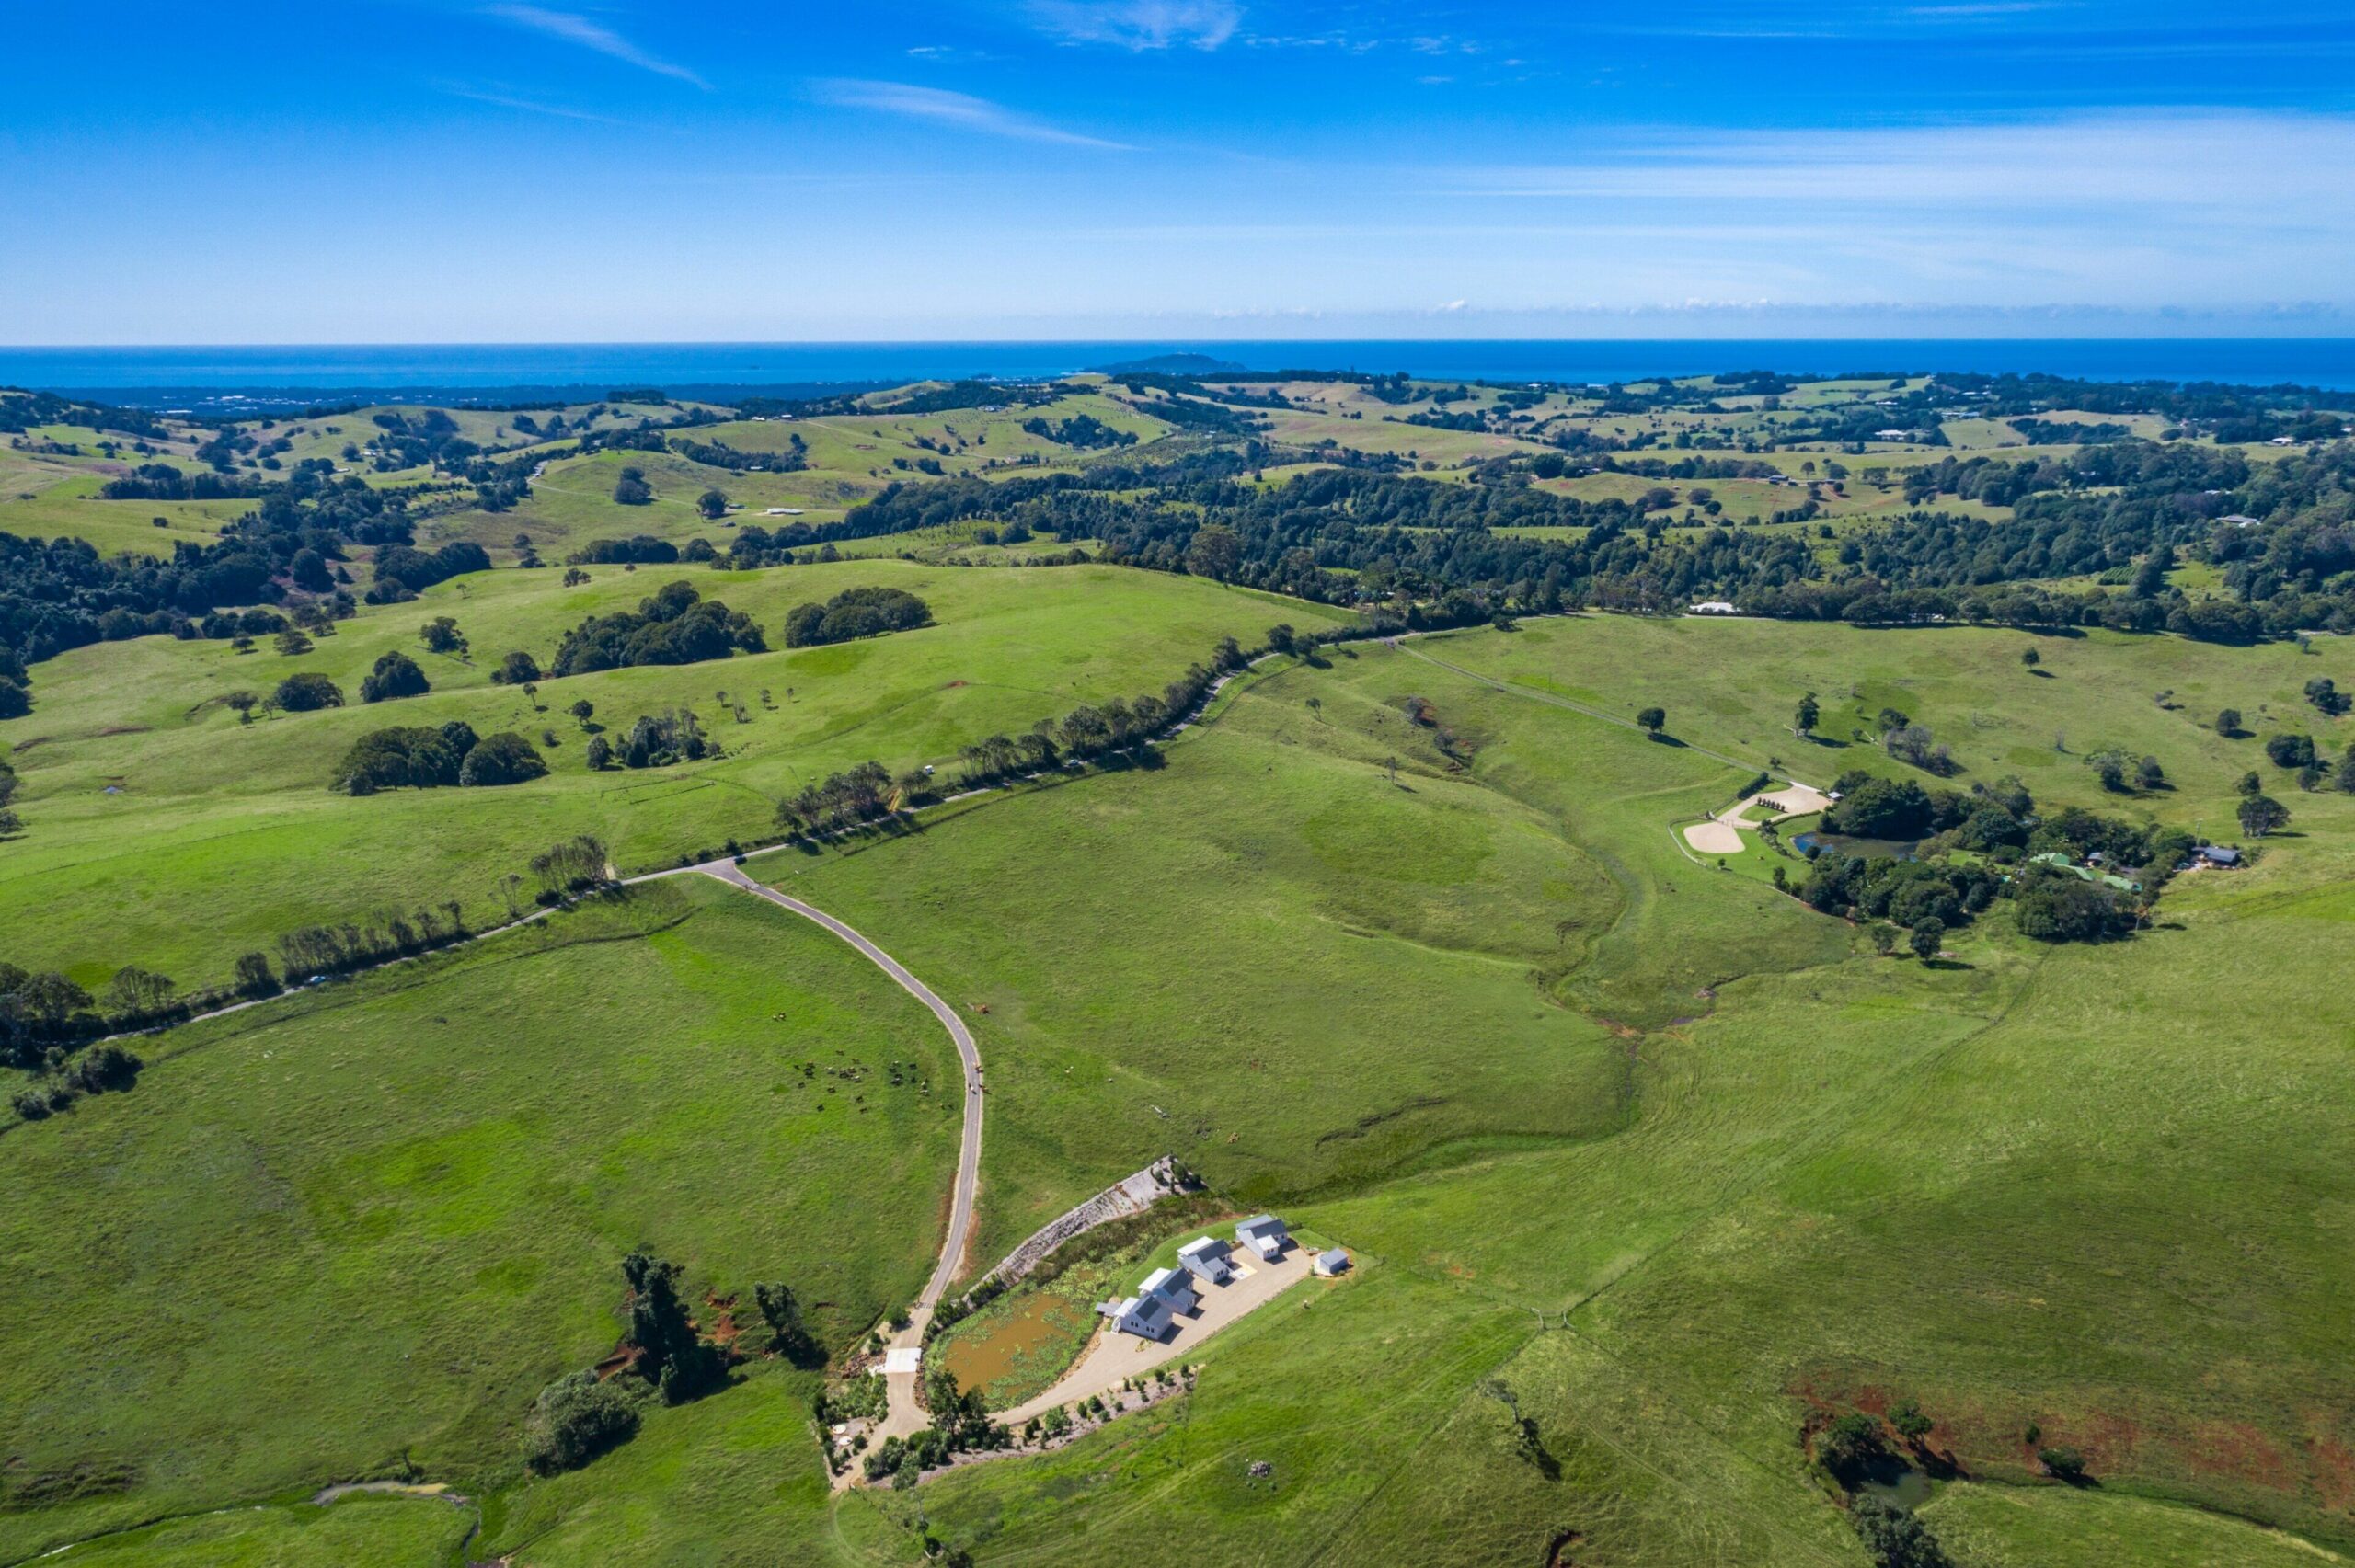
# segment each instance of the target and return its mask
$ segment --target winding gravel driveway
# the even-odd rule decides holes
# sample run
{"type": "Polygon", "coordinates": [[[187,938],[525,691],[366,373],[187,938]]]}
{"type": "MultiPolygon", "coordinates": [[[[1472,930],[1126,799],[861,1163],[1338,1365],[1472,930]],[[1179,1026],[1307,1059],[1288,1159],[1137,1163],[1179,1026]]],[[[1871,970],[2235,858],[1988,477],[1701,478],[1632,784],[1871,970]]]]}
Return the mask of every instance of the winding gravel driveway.
{"type": "MultiPolygon", "coordinates": [[[[954,1041],[961,1060],[965,1092],[961,1142],[949,1219],[935,1271],[909,1312],[909,1325],[888,1341],[890,1350],[922,1350],[925,1330],[941,1296],[959,1271],[971,1231],[982,1132],[984,1087],[978,1047],[968,1027],[952,1008],[891,956],[849,925],[824,911],[758,882],[731,862],[719,860],[693,868],[751,893],[816,923],[850,944],[933,1013],[954,1041]]],[[[890,1436],[909,1436],[929,1424],[915,1398],[920,1370],[885,1373],[889,1399],[886,1420],[869,1435],[876,1443],[890,1436]]],[[[846,1471],[837,1481],[837,1488],[850,1483],[856,1471],[846,1471]]]]}

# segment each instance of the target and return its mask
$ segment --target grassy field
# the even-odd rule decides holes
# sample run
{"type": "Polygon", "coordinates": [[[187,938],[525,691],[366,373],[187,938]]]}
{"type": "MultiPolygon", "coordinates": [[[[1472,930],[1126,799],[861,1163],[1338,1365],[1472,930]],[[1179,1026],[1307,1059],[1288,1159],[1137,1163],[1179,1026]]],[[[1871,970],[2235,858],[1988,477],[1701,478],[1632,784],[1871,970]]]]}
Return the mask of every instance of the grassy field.
{"type": "MultiPolygon", "coordinates": [[[[1054,1541],[1086,1540],[1085,1561],[1116,1561],[1176,1512],[1215,1518],[1248,1488],[1242,1460],[1266,1457],[1292,1477],[1254,1517],[1258,1556],[1378,1555],[1445,1520],[1457,1562],[1536,1561],[1557,1529],[1581,1531],[1580,1562],[1855,1562],[1854,1544],[1803,1472],[1797,1435],[1809,1411],[1917,1397],[1974,1473],[2021,1481],[2020,1424],[2086,1449],[2109,1491],[2194,1500],[2341,1539],[2349,1531],[2339,1452],[2355,1402],[2318,1281],[2344,1278],[2345,1138],[2327,1108],[2346,1093],[2345,1008],[2299,988],[2334,937],[2349,806],[2303,796],[2313,823],[2257,871],[2172,892],[2168,928],[2115,948],[2043,950],[1987,921],[1942,968],[1860,956],[1839,927],[1681,860],[1662,830],[1681,803],[1737,774],[1573,713],[1372,653],[1360,663],[1262,681],[1145,784],[1205,794],[1212,754],[1293,732],[1262,779],[1319,761],[1277,711],[1313,693],[1338,723],[1351,687],[1415,691],[1479,746],[1470,781],[1538,810],[1639,892],[1552,990],[1626,1042],[1629,1119],[1599,1136],[1497,1129],[1426,1145],[1437,1167],[1292,1210],[1393,1265],[1352,1303],[1386,1322],[1337,1378],[1333,1321],[1214,1357],[1248,1391],[1118,1438],[1120,1474],[1154,1478],[1150,1510],[1133,1485],[1074,1485],[1114,1467],[1106,1450],[959,1473],[925,1490],[932,1524],[994,1561],[1045,1560],[1054,1541]],[[1289,1402],[1302,1386],[1337,1401],[1335,1418],[1383,1453],[1369,1473],[1326,1452],[1287,1467],[1282,1432],[1323,1425],[1289,1402]],[[1549,1482],[1515,1459],[1488,1378],[1501,1378],[1550,1439],[1566,1479],[1549,1482]],[[1488,1321],[1487,1365],[1446,1373],[1395,1338],[1488,1321]],[[2252,1027],[2240,989],[2303,996],[2303,1013],[2252,1027]]],[[[1911,683],[1920,717],[1947,725],[2002,700],[2025,726],[2071,722],[2134,674],[2151,643],[2096,638],[2061,649],[2076,667],[2029,687],[2002,634],[1871,635],[1819,647],[1821,629],[1612,622],[1557,623],[1553,648],[1488,633],[1436,642],[1466,668],[1510,658],[1601,684],[1615,670],[1735,670],[1740,659],[1671,660],[1654,639],[1738,633],[1754,658],[1846,661],[1911,683]]],[[[882,930],[941,906],[920,866],[963,837],[1022,835],[1021,802],[1005,802],[926,838],[825,866],[799,883],[882,930]],[[904,869],[857,886],[841,874],[889,857],[904,869]]],[[[993,1086],[1005,1118],[1027,1129],[1046,1087],[1001,1070],[1076,1009],[1034,979],[991,997],[993,1086]]],[[[1248,1045],[1181,1062],[1131,986],[1093,999],[1107,1036],[1151,1054],[1172,1099],[1184,1074],[1217,1094],[1248,1045]]],[[[2255,704],[2303,668],[2293,650],[2177,649],[2174,662],[2255,704]]],[[[2177,745],[2184,789],[2156,807],[2172,819],[2225,797],[2247,741],[2177,745]]],[[[1766,748],[1772,688],[1675,729],[1696,744],[1766,748]]],[[[1249,1182],[1247,1143],[1229,1147],[1222,1120],[1177,1151],[1225,1182],[1249,1182]]],[[[1359,1078],[1397,1074],[1345,1013],[1323,1031],[1359,1078]]],[[[1432,971],[1400,952],[1380,1004],[1410,1009],[1430,1001],[1432,971]]],[[[2044,799],[2098,798],[2090,773],[2066,759],[2030,777],[2044,799]]],[[[1282,958],[1263,940],[1260,976],[1232,976],[1264,1013],[1283,1005],[1282,958]]],[[[1067,951],[1085,940],[1023,921],[1005,946],[1067,951]]],[[[1097,1107],[1051,1119],[1115,1127],[1132,1090],[1110,1084],[1097,1107]]],[[[954,979],[966,938],[902,943],[954,979]]],[[[1089,864],[1130,879],[1118,841],[1088,833],[1089,864]]],[[[1521,1080],[1523,1101],[1556,1091],[1571,1058],[1521,1080]]],[[[1217,943],[1196,944],[1186,971],[1212,974],[1217,943]]],[[[1347,978],[1324,992],[1328,1012],[1352,1007],[1347,978]]],[[[1383,835],[1394,846],[1435,840],[1428,826],[1383,835]]],[[[1132,781],[1114,778],[1061,792],[1115,794],[1132,781]]],[[[1022,1153],[993,1156],[999,1192],[1022,1153]]],[[[1277,782],[1259,797],[1297,824],[1277,782]]]]}
{"type": "Polygon", "coordinates": [[[2349,1561],[2345,1555],[2233,1518],[2091,1491],[2060,1487],[2001,1488],[1950,1486],[1923,1510],[1959,1568],[2134,1568],[2161,1562],[2175,1568],[2305,1568],[2349,1561]]]}
{"type": "MultiPolygon", "coordinates": [[[[757,1279],[794,1283],[821,1339],[837,1345],[911,1295],[930,1269],[959,1131],[958,1069],[936,1022],[844,944],[743,894],[701,878],[660,884],[486,944],[180,1031],[155,1044],[136,1092],[86,1101],[68,1116],[0,1134],[0,1168],[19,1199],[0,1225],[21,1316],[45,1331],[12,1341],[15,1378],[0,1418],[8,1500],[83,1487],[85,1500],[26,1514],[0,1509],[0,1556],[10,1558],[126,1523],[410,1466],[469,1491],[514,1477],[520,1419],[542,1384],[606,1355],[620,1333],[621,1255],[640,1245],[684,1265],[707,1328],[720,1315],[703,1292],[747,1293],[737,1316],[760,1331],[747,1294],[757,1279]]],[[[816,1460],[803,1438],[784,1459],[816,1460]]]]}
{"type": "Polygon", "coordinates": [[[559,567],[454,578],[410,604],[367,609],[304,656],[153,637],[75,650],[41,666],[35,713],[0,727],[24,783],[25,835],[6,847],[0,944],[24,965],[61,966],[90,984],[133,960],[189,983],[223,978],[236,956],[299,924],[458,898],[477,923],[506,914],[494,883],[551,842],[585,830],[603,836],[626,872],[773,830],[774,801],[836,770],[876,757],[895,770],[952,760],[962,744],[1106,698],[1158,690],[1229,634],[1253,644],[1279,619],[1307,625],[1338,613],[1189,578],[1097,567],[967,570],[878,560],[732,574],[700,567],[593,568],[590,584],[564,589],[559,567]],[[505,650],[522,647],[547,663],[562,631],[590,613],[623,609],[677,578],[755,616],[775,646],[786,610],[853,586],[890,583],[923,595],[939,624],[867,642],[553,680],[532,700],[488,679],[505,650]],[[354,800],[325,786],[354,737],[385,726],[453,721],[544,738],[550,776],[505,790],[397,791],[354,800]],[[578,698],[593,702],[597,722],[625,733],[637,715],[685,705],[701,714],[727,757],[663,770],[592,772],[582,758],[588,737],[565,710],[578,698]],[[293,670],[319,670],[343,686],[354,705],[240,724],[215,698],[238,688],[266,693],[293,670]],[[380,654],[397,647],[416,657],[436,686],[427,697],[361,706],[357,686],[380,654]],[[445,612],[474,640],[471,664],[425,651],[417,629],[445,612]]]}
{"type": "MultiPolygon", "coordinates": [[[[578,1474],[523,1481],[515,1427],[544,1380],[613,1346],[629,1247],[680,1258],[708,1316],[759,1278],[793,1279],[836,1349],[910,1295],[936,1247],[957,1128],[953,1065],[932,1019],[813,927],[703,879],[667,881],[515,934],[150,1041],[139,1088],[0,1132],[1,1248],[22,1288],[13,1391],[0,1399],[0,1562],[98,1536],[66,1561],[444,1563],[477,1514],[415,1499],[303,1503],[325,1481],[415,1471],[481,1500],[469,1555],[525,1564],[914,1562],[923,1529],[998,1563],[1125,1562],[1183,1537],[1200,1561],[1863,1566],[1864,1553],[1803,1444],[1810,1422],[1916,1400],[1959,1472],[1923,1511],[1959,1568],[2332,1561],[2355,1549],[2355,1368],[2344,1352],[2355,1200],[2355,1001],[2335,984],[2355,903],[2355,796],[2300,791],[2261,742],[2298,731],[2336,759],[2355,733],[2303,695],[2318,675],[2355,691],[2355,642],[2228,647],[2166,637],[1582,615],[1270,660],[1147,761],[962,799],[907,835],[754,856],[747,869],[865,930],[959,1010],[986,1060],[990,1114],[972,1265],[1158,1154],[1202,1171],[1219,1206],[1273,1208],[1359,1257],[1346,1286],[1292,1294],[1212,1344],[1197,1390],[1051,1455],[963,1468],[910,1493],[829,1494],[807,1413],[818,1375],[768,1360],[578,1474]],[[1773,890],[1774,852],[1694,855],[1676,831],[1767,773],[1824,786],[1851,768],[1931,783],[1875,742],[1890,707],[1934,730],[1964,789],[2017,776],[2038,799],[2239,840],[2236,781],[2252,770],[2295,816],[2242,870],[2178,878],[2149,931],[2102,947],[2029,943],[2001,902],[1924,964],[1773,890]],[[2048,1485],[2023,1432],[2081,1449],[2097,1485],[2048,1485]],[[2089,759],[2156,757],[2164,787],[2108,793],[2089,759]],[[1811,739],[1790,727],[1804,693],[1822,705],[1811,739]]],[[[842,562],[737,575],[692,567],[494,571],[361,616],[301,657],[149,637],[43,662],[32,716],[1,725],[28,828],[0,865],[0,953],[97,985],[129,960],[201,982],[293,925],[456,897],[477,923],[506,914],[494,880],[556,839],[595,831],[629,873],[768,830],[775,798],[853,761],[948,765],[965,741],[1165,682],[1215,643],[1338,613],[1199,581],[1095,566],[1040,568],[961,528],[859,542],[842,562]],[[679,578],[775,627],[792,604],[879,582],[923,594],[938,624],[857,644],[500,688],[490,669],[679,578]],[[552,774],[515,789],[329,795],[327,773],[360,732],[455,718],[539,740],[552,774]],[[240,724],[215,698],[316,670],[347,688],[397,647],[435,681],[424,699],[240,724]],[[728,755],[654,773],[590,773],[575,697],[613,734],[663,706],[695,706],[728,755]],[[419,624],[447,612],[474,641],[469,660],[425,654],[419,624]]],[[[1091,380],[1045,407],[737,421],[694,432],[746,450],[809,449],[799,473],[739,475],[664,454],[559,452],[514,512],[441,515],[420,532],[547,557],[626,532],[715,541],[778,506],[821,522],[923,464],[992,478],[1097,461],[1019,428],[1085,412],[1137,435],[1141,460],[1192,441],[1091,380]],[[612,503],[622,464],[647,470],[653,505],[612,503]],[[714,485],[742,509],[714,524],[691,504],[714,485]]],[[[1706,412],[1623,415],[1558,395],[1485,433],[1416,428],[1361,386],[1301,382],[1271,438],[1413,452],[1442,476],[1561,429],[1754,438],[1886,385],[1821,383],[1706,412]]],[[[935,1349],[1018,1394],[1092,1327],[1086,1302],[1182,1239],[1156,1230],[1104,1266],[993,1306],[935,1349]]],[[[0,527],[156,545],[239,509],[97,511],[98,460],[0,453],[0,527]]],[[[1820,552],[1905,509],[1894,476],[1946,450],[1874,448],[1806,533],[1820,552]]],[[[1806,486],[1701,480],[1732,519],[1800,505],[1806,486]]],[[[1618,473],[1547,483],[1591,500],[1654,486],[1618,473]]],[[[1957,437],[1993,451],[2007,426],[1957,420],[1957,437]]],[[[1799,479],[1829,452],[1768,454],[1799,479]]]]}
{"type": "Polygon", "coordinates": [[[438,1501],[362,1496],[326,1507],[289,1505],[234,1508],[109,1536],[55,1555],[51,1561],[83,1568],[308,1568],[322,1563],[403,1565],[407,1568],[428,1568],[454,1559],[473,1522],[473,1511],[438,1501]]]}
{"type": "Polygon", "coordinates": [[[798,436],[808,465],[793,472],[736,471],[695,463],[679,454],[615,450],[582,455],[555,452],[526,498],[510,511],[455,510],[433,519],[422,532],[428,542],[462,538],[480,544],[505,562],[519,554],[513,541],[523,537],[546,559],[557,562],[590,543],[645,534],[682,544],[700,537],[725,550],[731,531],[749,522],[774,527],[791,520],[763,515],[770,508],[798,509],[798,520],[812,524],[840,521],[847,509],[897,482],[918,482],[930,476],[918,464],[933,464],[942,475],[999,476],[1072,467],[1117,452],[1069,447],[1021,429],[1026,421],[1043,418],[1052,425],[1085,415],[1136,437],[1141,444],[1120,451],[1133,454],[1168,432],[1168,425],[1100,392],[1077,388],[1040,405],[902,416],[888,409],[801,419],[734,420],[689,429],[678,439],[727,445],[745,452],[785,452],[798,436]],[[611,498],[623,466],[640,468],[655,495],[649,505],[624,507],[611,498]],[[716,487],[739,509],[716,522],[695,509],[699,497],[716,487]]]}

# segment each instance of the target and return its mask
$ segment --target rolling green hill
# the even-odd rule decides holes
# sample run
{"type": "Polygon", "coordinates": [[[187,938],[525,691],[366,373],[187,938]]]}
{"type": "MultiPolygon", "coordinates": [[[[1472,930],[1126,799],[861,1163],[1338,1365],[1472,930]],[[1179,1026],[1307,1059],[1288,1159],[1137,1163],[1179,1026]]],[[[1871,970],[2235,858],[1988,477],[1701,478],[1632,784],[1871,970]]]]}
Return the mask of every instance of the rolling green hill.
{"type": "MultiPolygon", "coordinates": [[[[694,871],[608,890],[483,940],[126,1042],[145,1059],[129,1086],[0,1116],[16,1378],[0,1401],[0,1562],[1117,1564],[1181,1545],[1200,1562],[1884,1568],[1856,1529],[1837,1436],[1861,1425],[1909,1461],[1897,1494],[1954,1568],[2338,1562],[2355,1551],[2355,1371],[2346,1351],[2355,1006],[2336,980],[2355,905],[2355,589],[2331,565],[2346,455],[2252,444],[2276,423],[2155,406],[2116,416],[2139,439],[2115,470],[2098,447],[2005,445],[2014,390],[1751,377],[1614,388],[1074,378],[1047,389],[942,384],[744,410],[584,404],[563,412],[588,446],[644,420],[745,414],[588,451],[510,410],[452,411],[463,437],[535,465],[527,494],[463,461],[410,498],[416,542],[491,554],[407,603],[365,605],[292,654],[269,636],[101,636],[217,608],[195,566],[121,569],[15,547],[30,713],[0,722],[0,1037],[36,1094],[95,1059],[78,1039],[46,1059],[27,971],[57,970],[92,991],[127,963],[190,989],[297,928],[450,904],[477,930],[510,921],[531,856],[585,832],[624,876],[750,849],[738,864],[768,887],[851,924],[938,994],[985,1066],[974,1232],[958,1288],[1040,1225],[1163,1155],[1200,1173],[1207,1193],[1128,1224],[1062,1287],[1120,1288],[1212,1219],[1268,1208],[1350,1251],[1352,1267],[1292,1288],[1184,1358],[1193,1380],[1068,1446],[926,1475],[915,1489],[830,1486],[812,1399],[874,1387],[864,1356],[911,1303],[950,1234],[961,1109],[956,1058],[933,1014],[803,920],[694,871]],[[634,1436],[578,1469],[535,1476],[523,1463],[534,1398],[553,1378],[614,1356],[631,1323],[620,1261],[636,1248],[681,1263],[696,1331],[739,1353],[726,1385],[672,1407],[649,1393],[634,1436]],[[2108,941],[2038,941],[2029,855],[2068,812],[2177,830],[2246,852],[2238,869],[2175,872],[2108,941]],[[1350,640],[1269,655],[1151,747],[966,790],[959,753],[1212,660],[1287,624],[1350,640]],[[1768,783],[1960,795],[2002,841],[1834,839],[1818,865],[1775,834],[1697,852],[1683,830],[1768,783]],[[501,684],[589,617],[632,610],[668,583],[745,612],[767,651],[501,684]],[[327,786],[360,736],[389,725],[514,732],[548,772],[512,786],[350,795],[327,786]],[[827,523],[899,484],[900,530],[723,569],[565,563],[635,533],[726,551],[735,531],[827,523]],[[1985,900],[1931,929],[1785,889],[1855,857],[1970,882],[1985,900]],[[879,831],[763,850],[782,796],[871,759],[906,803],[879,831]],[[787,648],[787,612],[846,589],[919,596],[930,624],[787,648]],[[591,769],[640,716],[686,708],[721,754],[669,767],[591,769]],[[790,1282],[825,1367],[767,1355],[752,1288],[790,1282]],[[351,704],[306,713],[227,700],[325,676],[351,704]],[[396,651],[432,684],[362,705],[362,681],[396,651]],[[1672,612],[1726,590],[1787,618],[1672,612]],[[457,1495],[314,1494],[361,1479],[457,1495]],[[2242,826],[2252,790],[2289,811],[2278,830],[2242,826]],[[467,646],[429,651],[426,623],[451,616],[467,646]],[[994,543],[1011,496],[1034,537],[994,543]]],[[[127,459],[95,423],[29,429],[0,451],[0,532],[269,553],[258,502],[92,499],[127,459]]],[[[245,423],[256,441],[337,463],[375,411],[245,423]]],[[[2032,410],[2044,441],[2110,418],[2103,390],[2062,383],[2032,410]]],[[[396,531],[281,533],[340,550],[356,594],[396,531]]],[[[1037,1305],[1028,1287],[948,1330],[992,1334],[1037,1305]]],[[[176,467],[214,428],[175,420],[154,443],[176,467]]]]}

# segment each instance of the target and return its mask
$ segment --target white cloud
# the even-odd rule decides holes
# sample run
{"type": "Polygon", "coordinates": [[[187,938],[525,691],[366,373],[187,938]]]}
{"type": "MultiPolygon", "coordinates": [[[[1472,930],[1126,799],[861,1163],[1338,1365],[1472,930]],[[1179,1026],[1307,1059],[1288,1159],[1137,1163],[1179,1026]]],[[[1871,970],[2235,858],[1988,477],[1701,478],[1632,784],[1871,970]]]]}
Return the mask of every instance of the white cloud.
{"type": "Polygon", "coordinates": [[[1028,9],[1037,27],[1068,41],[1109,44],[1135,51],[1158,50],[1181,45],[1213,51],[1233,38],[1242,20],[1242,7],[1233,0],[1030,0],[1028,9]]]}
{"type": "Polygon", "coordinates": [[[1548,199],[1805,202],[1820,210],[1982,211],[2053,214],[2136,208],[2178,220],[2188,214],[2236,214],[2269,226],[2286,219],[2334,226],[2355,224],[2355,192],[2343,172],[2355,158],[2355,118],[2320,115],[2141,110],[2026,123],[1827,130],[1699,132],[1616,143],[1570,163],[1456,171],[1446,179],[1457,194],[1548,199]]]}
{"type": "Polygon", "coordinates": [[[612,125],[624,125],[627,122],[608,116],[546,103],[498,90],[445,84],[443,90],[454,97],[513,110],[551,117],[612,125]]]}
{"type": "Polygon", "coordinates": [[[501,3],[485,6],[485,15],[569,42],[647,71],[710,90],[709,84],[690,69],[651,55],[609,28],[580,16],[523,3],[501,3]]]}
{"type": "Polygon", "coordinates": [[[834,79],[813,83],[814,95],[826,103],[942,124],[1001,137],[1117,151],[1133,151],[1126,144],[1071,132],[982,98],[944,89],[885,81],[834,79]]]}

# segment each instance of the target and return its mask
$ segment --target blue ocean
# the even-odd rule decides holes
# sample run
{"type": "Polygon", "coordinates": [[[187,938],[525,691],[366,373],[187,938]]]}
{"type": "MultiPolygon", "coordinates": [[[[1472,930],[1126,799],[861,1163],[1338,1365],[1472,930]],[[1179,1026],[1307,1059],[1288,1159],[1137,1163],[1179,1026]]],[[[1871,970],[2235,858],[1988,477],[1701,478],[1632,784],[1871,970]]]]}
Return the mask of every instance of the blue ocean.
{"type": "Polygon", "coordinates": [[[1175,354],[1196,354],[1250,370],[1332,369],[1472,380],[1600,383],[1739,370],[1823,374],[1913,372],[2042,372],[2098,380],[2205,381],[2355,389],[2355,338],[2041,339],[1017,341],[849,343],[684,343],[379,345],[0,349],[0,383],[158,406],[195,405],[233,395],[309,402],[349,395],[489,399],[604,393],[612,388],[658,386],[675,395],[774,389],[785,395],[936,378],[1035,378],[1175,354]]]}

